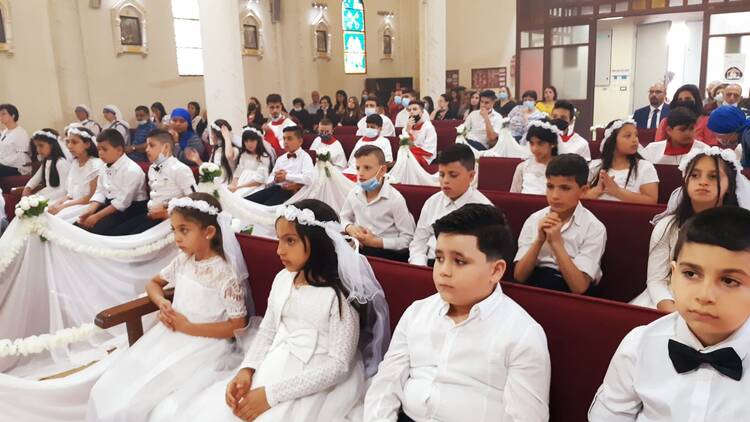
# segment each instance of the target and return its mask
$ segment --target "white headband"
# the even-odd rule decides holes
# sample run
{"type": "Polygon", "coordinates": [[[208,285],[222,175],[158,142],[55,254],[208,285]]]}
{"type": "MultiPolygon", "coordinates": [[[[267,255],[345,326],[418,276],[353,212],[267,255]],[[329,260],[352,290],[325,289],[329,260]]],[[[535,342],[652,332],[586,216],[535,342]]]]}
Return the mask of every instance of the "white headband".
{"type": "Polygon", "coordinates": [[[34,138],[40,136],[56,141],[58,141],[58,137],[53,133],[48,131],[40,130],[38,130],[32,134],[32,138],[34,138]]]}
{"type": "Polygon", "coordinates": [[[214,122],[212,122],[210,126],[212,130],[214,130],[218,132],[221,132],[221,128],[214,122]]]}
{"type": "Polygon", "coordinates": [[[600,145],[600,151],[603,151],[604,146],[613,133],[617,130],[621,129],[624,125],[629,124],[637,126],[636,122],[632,119],[628,118],[629,119],[621,119],[615,120],[613,124],[608,128],[604,132],[604,136],[600,145]]]}
{"type": "Polygon", "coordinates": [[[548,122],[546,122],[539,120],[533,120],[529,122],[529,126],[533,126],[545,129],[550,131],[554,133],[555,135],[560,136],[563,134],[561,130],[556,126],[548,122]]]}
{"type": "Polygon", "coordinates": [[[743,168],[741,164],[737,159],[736,154],[732,149],[724,149],[714,146],[707,149],[691,151],[680,163],[678,167],[682,174],[683,178],[687,176],[686,173],[688,165],[699,155],[714,156],[718,156],[725,161],[732,163],[738,175],[743,177],[742,172],[743,168]]]}
{"type": "Polygon", "coordinates": [[[299,224],[319,227],[324,228],[326,227],[326,223],[316,220],[313,211],[309,209],[300,209],[291,205],[284,206],[277,209],[276,213],[277,219],[282,217],[289,221],[297,221],[299,224]]]}
{"type": "Polygon", "coordinates": [[[248,126],[243,128],[243,133],[247,132],[251,132],[255,133],[261,137],[261,138],[263,137],[263,133],[254,127],[250,126],[248,126]]]}
{"type": "Polygon", "coordinates": [[[96,138],[91,134],[83,131],[73,126],[72,126],[68,128],[68,134],[71,135],[76,135],[82,138],[85,138],[93,141],[96,138]]]}
{"type": "Polygon", "coordinates": [[[175,207],[184,208],[190,208],[195,209],[204,213],[216,216],[221,212],[215,207],[211,205],[207,202],[202,200],[194,200],[188,197],[183,197],[181,198],[176,198],[169,201],[168,208],[168,213],[171,214],[175,207]]]}

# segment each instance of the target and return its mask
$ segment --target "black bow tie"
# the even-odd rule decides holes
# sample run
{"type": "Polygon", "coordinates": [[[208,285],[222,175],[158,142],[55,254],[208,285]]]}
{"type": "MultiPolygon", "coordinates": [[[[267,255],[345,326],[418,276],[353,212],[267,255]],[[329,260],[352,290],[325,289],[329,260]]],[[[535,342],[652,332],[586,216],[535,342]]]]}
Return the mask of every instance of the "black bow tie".
{"type": "Polygon", "coordinates": [[[288,159],[296,158],[298,156],[294,153],[288,153],[287,156],[288,159]]]}
{"type": "Polygon", "coordinates": [[[697,369],[702,364],[708,364],[712,366],[719,372],[737,381],[741,380],[743,370],[742,361],[734,349],[730,347],[719,349],[709,353],[702,353],[686,345],[670,339],[668,343],[669,356],[676,371],[681,374],[697,369]]]}
{"type": "Polygon", "coordinates": [[[155,172],[160,172],[162,165],[158,165],[153,167],[155,172]]]}

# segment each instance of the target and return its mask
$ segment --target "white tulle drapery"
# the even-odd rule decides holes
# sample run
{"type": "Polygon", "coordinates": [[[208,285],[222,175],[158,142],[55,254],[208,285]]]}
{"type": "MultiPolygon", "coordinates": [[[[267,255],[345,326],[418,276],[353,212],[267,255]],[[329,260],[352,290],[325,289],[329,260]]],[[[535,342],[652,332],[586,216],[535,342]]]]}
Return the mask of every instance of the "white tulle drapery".
{"type": "Polygon", "coordinates": [[[396,163],[388,174],[390,179],[390,183],[397,184],[404,184],[430,186],[439,186],[438,174],[431,174],[426,171],[411,152],[408,145],[403,145],[399,148],[396,163]]]}
{"type": "Polygon", "coordinates": [[[464,135],[460,131],[458,134],[455,142],[468,145],[474,153],[477,159],[484,157],[496,157],[519,158],[525,159],[531,155],[530,150],[516,142],[508,128],[503,128],[498,135],[498,140],[492,148],[482,151],[477,150],[466,142],[464,135]]]}

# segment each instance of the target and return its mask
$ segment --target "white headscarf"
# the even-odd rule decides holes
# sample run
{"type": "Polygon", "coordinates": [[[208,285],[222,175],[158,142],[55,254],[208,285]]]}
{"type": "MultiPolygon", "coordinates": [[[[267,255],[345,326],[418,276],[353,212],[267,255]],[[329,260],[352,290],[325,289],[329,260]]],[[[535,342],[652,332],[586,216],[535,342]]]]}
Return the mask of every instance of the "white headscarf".
{"type": "Polygon", "coordinates": [[[103,108],[103,112],[104,110],[113,112],[115,115],[115,121],[121,123],[125,126],[129,128],[129,124],[128,123],[123,117],[121,112],[117,106],[109,104],[111,105],[107,105],[103,108]]]}
{"type": "Polygon", "coordinates": [[[80,104],[76,105],[74,110],[77,111],[80,109],[81,109],[86,112],[87,116],[87,119],[91,119],[91,111],[89,107],[87,105],[83,104],[80,104]]]}

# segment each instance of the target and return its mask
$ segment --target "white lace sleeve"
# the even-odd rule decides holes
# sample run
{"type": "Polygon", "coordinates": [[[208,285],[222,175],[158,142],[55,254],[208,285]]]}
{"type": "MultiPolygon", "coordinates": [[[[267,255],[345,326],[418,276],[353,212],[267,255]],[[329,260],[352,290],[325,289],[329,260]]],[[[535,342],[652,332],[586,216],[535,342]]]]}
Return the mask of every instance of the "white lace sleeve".
{"type": "Polygon", "coordinates": [[[222,298],[224,302],[226,311],[229,318],[238,318],[246,316],[247,313],[245,305],[245,286],[243,282],[239,280],[235,274],[229,269],[227,276],[222,285],[221,292],[222,298]]]}
{"type": "Polygon", "coordinates": [[[164,268],[159,272],[158,276],[165,281],[172,284],[176,283],[176,275],[180,268],[184,265],[185,261],[185,255],[182,253],[180,253],[164,268]]]}
{"type": "Polygon", "coordinates": [[[331,311],[329,315],[329,352],[324,363],[309,368],[297,375],[266,386],[266,395],[270,406],[283,402],[310,395],[327,389],[343,380],[350,370],[352,361],[356,353],[359,336],[359,316],[349,303],[340,299],[332,301],[331,311]],[[339,315],[339,303],[341,304],[342,311],[339,315]]]}

